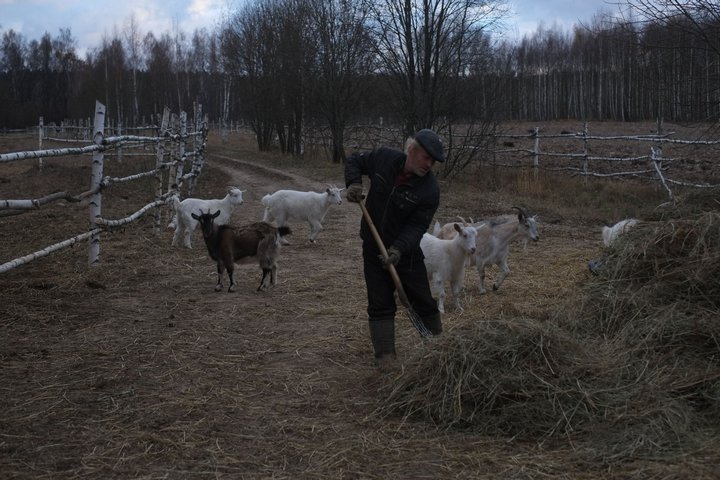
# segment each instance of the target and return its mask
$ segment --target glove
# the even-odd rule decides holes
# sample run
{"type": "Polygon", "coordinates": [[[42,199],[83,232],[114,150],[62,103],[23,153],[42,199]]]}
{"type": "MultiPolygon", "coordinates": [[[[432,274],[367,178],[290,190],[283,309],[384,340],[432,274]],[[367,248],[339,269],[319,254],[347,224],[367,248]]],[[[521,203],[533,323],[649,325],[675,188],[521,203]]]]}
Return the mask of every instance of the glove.
{"type": "Polygon", "coordinates": [[[381,255],[379,256],[382,264],[386,269],[390,265],[396,266],[399,262],[401,256],[401,252],[395,247],[390,247],[387,252],[389,257],[385,258],[381,255]]]}
{"type": "Polygon", "coordinates": [[[363,192],[363,188],[362,184],[354,183],[349,186],[346,193],[346,198],[349,202],[360,203],[364,197],[363,192]]]}

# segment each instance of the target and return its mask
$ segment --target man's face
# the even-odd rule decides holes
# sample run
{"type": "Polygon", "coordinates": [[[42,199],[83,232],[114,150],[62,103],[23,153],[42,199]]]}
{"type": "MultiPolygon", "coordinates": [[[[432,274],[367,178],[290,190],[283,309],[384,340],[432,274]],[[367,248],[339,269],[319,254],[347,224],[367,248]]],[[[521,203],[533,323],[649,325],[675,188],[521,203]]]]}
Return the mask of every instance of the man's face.
{"type": "Polygon", "coordinates": [[[435,163],[435,161],[421,146],[413,144],[409,146],[404,170],[418,176],[424,176],[431,170],[435,163]]]}

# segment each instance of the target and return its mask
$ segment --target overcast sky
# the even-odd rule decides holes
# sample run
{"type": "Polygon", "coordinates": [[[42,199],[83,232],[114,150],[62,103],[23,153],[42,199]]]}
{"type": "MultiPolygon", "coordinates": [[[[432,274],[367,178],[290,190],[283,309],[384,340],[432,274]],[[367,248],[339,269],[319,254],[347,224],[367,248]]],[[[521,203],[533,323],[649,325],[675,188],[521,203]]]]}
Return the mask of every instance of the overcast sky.
{"type": "MultiPolygon", "coordinates": [[[[114,37],[114,31],[121,32],[132,13],[139,24],[141,33],[153,32],[159,35],[177,29],[189,35],[196,29],[204,27],[211,31],[226,14],[243,4],[245,0],[0,0],[0,33],[12,29],[23,34],[26,40],[38,40],[47,32],[56,37],[61,28],[70,28],[72,35],[77,41],[77,50],[82,57],[88,49],[100,47],[103,37],[114,37]]],[[[524,34],[534,32],[542,21],[546,29],[556,25],[568,31],[576,23],[587,23],[602,9],[617,13],[617,0],[506,0],[514,14],[507,20],[507,36],[511,39],[519,39],[524,34]]]]}

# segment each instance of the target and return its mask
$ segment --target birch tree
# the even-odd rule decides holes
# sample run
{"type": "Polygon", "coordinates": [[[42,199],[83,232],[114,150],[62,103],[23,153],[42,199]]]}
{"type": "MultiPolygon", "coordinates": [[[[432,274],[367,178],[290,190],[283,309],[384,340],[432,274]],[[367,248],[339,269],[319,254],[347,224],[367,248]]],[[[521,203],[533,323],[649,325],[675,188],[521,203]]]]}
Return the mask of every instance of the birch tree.
{"type": "Polygon", "coordinates": [[[131,71],[131,91],[132,113],[131,121],[133,126],[138,126],[140,119],[138,93],[138,70],[142,68],[142,35],[136,18],[133,12],[128,19],[124,31],[124,38],[127,51],[127,63],[131,71]]]}

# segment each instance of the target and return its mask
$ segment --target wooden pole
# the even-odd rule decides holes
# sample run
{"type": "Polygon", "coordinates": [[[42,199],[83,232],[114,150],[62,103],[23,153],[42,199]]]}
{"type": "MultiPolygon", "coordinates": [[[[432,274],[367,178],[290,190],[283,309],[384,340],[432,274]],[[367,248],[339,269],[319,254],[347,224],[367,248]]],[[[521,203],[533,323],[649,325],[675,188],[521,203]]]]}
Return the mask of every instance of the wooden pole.
{"type": "MultiPolygon", "coordinates": [[[[97,229],[96,220],[101,218],[101,209],[102,195],[100,191],[103,174],[103,166],[104,154],[102,150],[97,150],[93,155],[90,190],[95,192],[90,199],[89,222],[89,228],[92,232],[97,229]]],[[[96,101],[95,111],[93,140],[96,145],[101,146],[104,140],[104,127],[106,107],[98,101],[96,101]]],[[[98,232],[90,236],[89,242],[88,259],[89,266],[95,266],[99,264],[100,244],[100,233],[98,232]]]]}
{"type": "MultiPolygon", "coordinates": [[[[158,135],[159,139],[156,148],[156,169],[159,169],[164,160],[165,150],[165,142],[164,138],[167,131],[170,120],[170,109],[166,106],[164,110],[158,135]]],[[[155,175],[155,196],[157,200],[163,195],[162,174],[159,170],[155,175]]],[[[159,230],[161,222],[161,212],[160,208],[156,208],[154,212],[154,229],[156,232],[159,230]]],[[[168,177],[168,182],[171,182],[170,177],[168,177]]],[[[171,188],[169,185],[168,190],[171,188]]]]}
{"type": "MultiPolygon", "coordinates": [[[[38,133],[39,141],[39,150],[42,150],[43,139],[44,129],[44,117],[40,115],[39,122],[39,129],[38,133]]],[[[41,172],[43,169],[43,158],[39,156],[38,161],[38,167],[41,172]]]]}

